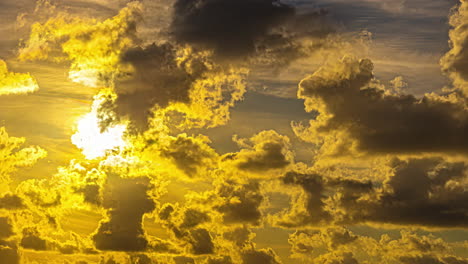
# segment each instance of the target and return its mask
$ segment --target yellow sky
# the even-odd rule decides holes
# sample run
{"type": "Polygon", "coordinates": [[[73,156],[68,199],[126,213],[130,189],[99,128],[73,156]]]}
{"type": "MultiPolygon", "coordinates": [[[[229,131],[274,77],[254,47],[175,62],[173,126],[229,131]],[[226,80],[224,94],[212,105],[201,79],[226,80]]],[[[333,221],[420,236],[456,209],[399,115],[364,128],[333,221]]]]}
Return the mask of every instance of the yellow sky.
{"type": "Polygon", "coordinates": [[[468,84],[468,3],[464,1],[335,0],[293,1],[261,0],[140,0],[20,0],[0,2],[0,128],[0,263],[11,264],[151,264],[278,264],[282,263],[345,264],[468,264],[468,138],[467,88],[468,84]]]}

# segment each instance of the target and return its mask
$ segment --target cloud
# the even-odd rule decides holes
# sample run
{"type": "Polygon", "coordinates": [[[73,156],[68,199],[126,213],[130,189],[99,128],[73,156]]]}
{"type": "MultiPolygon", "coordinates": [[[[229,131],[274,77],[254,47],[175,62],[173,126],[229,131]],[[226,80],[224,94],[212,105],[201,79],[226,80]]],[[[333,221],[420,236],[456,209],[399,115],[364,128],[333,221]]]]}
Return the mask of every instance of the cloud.
{"type": "Polygon", "coordinates": [[[23,94],[31,93],[37,91],[39,87],[35,78],[28,73],[15,73],[8,70],[6,62],[0,59],[0,95],[23,94]]]}
{"type": "Polygon", "coordinates": [[[304,14],[298,14],[294,6],[275,0],[262,0],[250,1],[244,0],[232,2],[223,0],[198,1],[176,0],[173,7],[173,19],[169,31],[177,42],[186,43],[205,49],[213,50],[216,56],[231,62],[250,55],[267,54],[274,54],[286,57],[299,57],[301,45],[300,38],[306,35],[310,37],[323,37],[332,31],[331,27],[325,23],[322,18],[325,13],[320,10],[313,10],[304,14]]]}
{"type": "Polygon", "coordinates": [[[300,186],[304,192],[298,196],[293,196],[292,206],[287,214],[278,214],[277,223],[281,226],[287,227],[314,226],[326,226],[336,224],[362,224],[367,223],[412,226],[447,228],[466,228],[468,208],[466,206],[467,197],[466,184],[467,171],[465,162],[450,162],[440,158],[414,158],[406,160],[394,159],[386,165],[390,173],[383,182],[379,183],[351,178],[333,177],[310,173],[306,174],[294,172],[287,173],[283,178],[283,182],[291,187],[300,186]]]}
{"type": "Polygon", "coordinates": [[[16,233],[13,232],[13,226],[12,226],[9,218],[7,217],[0,217],[0,239],[3,239],[8,238],[16,233]]]}
{"type": "MultiPolygon", "coordinates": [[[[159,115],[153,112],[162,110],[162,114],[175,114],[173,120],[180,128],[224,125],[229,118],[229,110],[235,102],[241,100],[245,90],[244,81],[247,69],[220,66],[213,61],[211,53],[204,51],[194,51],[190,47],[173,43],[161,43],[143,46],[137,35],[137,26],[142,14],[142,3],[131,2],[115,16],[103,21],[81,18],[63,12],[43,23],[34,23],[29,38],[19,52],[19,58],[24,61],[37,60],[70,61],[69,79],[75,82],[91,87],[101,87],[112,88],[116,98],[102,103],[101,110],[110,113],[117,113],[117,118],[129,119],[139,132],[146,130],[149,116],[159,115]]],[[[102,124],[110,120],[102,120],[102,124]]]]}
{"type": "Polygon", "coordinates": [[[230,257],[228,256],[223,256],[225,257],[220,257],[208,258],[206,262],[206,264],[231,264],[233,263],[230,257]]]}
{"type": "Polygon", "coordinates": [[[0,261],[4,263],[19,264],[20,262],[20,254],[17,247],[14,243],[6,241],[0,240],[0,261]]]}
{"type": "Polygon", "coordinates": [[[136,32],[136,25],[140,17],[141,5],[137,2],[131,2],[114,17],[98,23],[93,19],[86,19],[64,12],[59,13],[54,17],[49,19],[44,23],[33,23],[29,38],[19,52],[19,59],[25,61],[43,60],[60,61],[71,61],[69,77],[72,81],[91,87],[109,86],[114,78],[120,74],[124,74],[128,70],[121,67],[120,58],[123,52],[137,43],[136,32]]]}
{"type": "Polygon", "coordinates": [[[453,81],[456,86],[462,89],[466,96],[468,92],[468,65],[466,61],[468,60],[468,52],[466,51],[468,46],[468,29],[467,31],[468,4],[465,0],[461,0],[457,10],[450,16],[450,24],[452,28],[449,33],[450,41],[450,50],[441,58],[440,63],[442,69],[453,81]]]}
{"type": "Polygon", "coordinates": [[[107,210],[107,215],[108,219],[101,221],[97,231],[92,237],[97,249],[101,250],[122,251],[142,251],[146,249],[148,245],[148,241],[145,235],[142,225],[142,218],[145,213],[150,213],[154,208],[154,201],[147,193],[151,187],[147,178],[124,179],[116,175],[109,175],[107,183],[104,187],[103,199],[103,205],[107,210]]]}
{"type": "Polygon", "coordinates": [[[242,263],[245,264],[280,264],[282,263],[278,258],[272,249],[263,249],[257,250],[253,249],[249,249],[242,252],[242,263]]]}
{"type": "Polygon", "coordinates": [[[194,264],[195,262],[193,258],[189,257],[181,256],[176,256],[178,257],[174,257],[174,260],[175,264],[194,264]]]}
{"type": "Polygon", "coordinates": [[[213,209],[221,213],[224,223],[229,224],[246,224],[259,225],[262,219],[262,215],[260,208],[264,198],[260,190],[260,184],[256,181],[252,181],[245,183],[241,183],[231,180],[224,180],[223,182],[219,182],[214,192],[210,192],[213,209]]]}
{"type": "MultiPolygon", "coordinates": [[[[318,114],[308,127],[294,126],[295,131],[302,139],[318,144],[325,155],[376,154],[387,163],[359,164],[359,168],[326,167],[322,164],[307,165],[295,162],[294,140],[269,129],[244,139],[233,138],[241,150],[224,154],[216,152],[207,137],[193,134],[193,128],[210,128],[228,123],[231,108],[245,95],[247,71],[239,61],[246,59],[252,68],[265,61],[283,64],[305,51],[309,38],[326,38],[332,30],[323,24],[324,13],[320,11],[304,14],[284,2],[268,0],[239,1],[211,0],[175,0],[170,36],[166,41],[140,42],[137,27],[145,1],[130,4],[115,17],[101,21],[79,18],[61,13],[46,22],[34,24],[30,38],[20,52],[20,59],[27,60],[69,61],[71,65],[69,76],[73,81],[100,89],[91,113],[95,118],[91,127],[100,134],[116,125],[124,124],[125,146],[102,153],[102,157],[85,162],[73,161],[48,178],[23,180],[14,190],[0,191],[0,211],[14,217],[0,217],[0,261],[18,262],[22,251],[37,257],[35,250],[53,251],[62,262],[92,263],[99,262],[103,264],[130,263],[278,264],[282,262],[273,249],[257,247],[266,239],[269,247],[285,249],[269,239],[282,237],[270,225],[290,233],[291,256],[307,263],[352,264],[373,262],[385,264],[421,262],[449,264],[464,263],[462,258],[454,256],[451,243],[432,237],[402,231],[399,238],[383,236],[380,240],[356,234],[340,225],[398,226],[432,228],[467,228],[467,167],[460,157],[413,157],[392,155],[432,152],[452,154],[466,153],[466,103],[457,90],[445,95],[427,94],[421,98],[402,93],[406,84],[398,77],[392,82],[393,90],[387,89],[373,76],[373,62],[347,57],[335,64],[326,65],[300,83],[299,98],[305,100],[306,110],[318,114]],[[68,230],[89,223],[87,218],[71,224],[66,223],[73,214],[85,215],[92,211],[103,216],[93,234],[76,234],[68,230]],[[286,194],[290,195],[291,208],[285,208],[286,194]],[[367,176],[368,170],[382,174],[374,178],[367,176]],[[273,185],[279,193],[268,193],[273,185]],[[277,202],[283,207],[268,207],[277,202]]],[[[18,167],[31,166],[46,152],[36,147],[20,149],[25,140],[10,137],[0,129],[0,175],[7,180],[18,167]]]]}
{"type": "Polygon", "coordinates": [[[193,177],[200,174],[204,168],[213,166],[214,161],[216,161],[217,155],[214,150],[207,145],[207,138],[201,137],[189,137],[185,134],[181,134],[176,137],[170,139],[168,145],[161,147],[161,155],[166,158],[168,158],[174,162],[177,168],[178,168],[190,177],[193,177]]]}
{"type": "Polygon", "coordinates": [[[8,193],[7,192],[4,196],[0,197],[0,209],[14,210],[17,209],[23,209],[25,206],[22,198],[16,195],[8,193]]]}
{"type": "Polygon", "coordinates": [[[122,63],[130,65],[133,70],[129,75],[116,79],[115,90],[118,97],[115,103],[115,111],[121,116],[128,116],[138,128],[146,128],[148,118],[158,114],[153,112],[158,111],[170,118],[174,125],[181,128],[202,127],[212,127],[224,124],[229,120],[229,109],[234,106],[235,102],[241,100],[245,91],[245,79],[247,69],[222,66],[214,62],[209,52],[197,52],[191,48],[168,43],[158,45],[154,44],[142,48],[136,47],[128,50],[122,57],[122,63]]]}
{"type": "Polygon", "coordinates": [[[314,263],[344,263],[348,264],[365,263],[370,260],[379,263],[387,264],[394,263],[459,263],[465,263],[466,259],[451,255],[456,248],[456,244],[445,241],[432,235],[423,235],[403,229],[393,238],[386,234],[376,237],[371,237],[366,234],[357,234],[343,227],[335,227],[316,230],[311,230],[297,231],[289,236],[289,242],[291,245],[291,258],[314,263]],[[340,241],[332,246],[334,242],[340,241]]]}
{"type": "Polygon", "coordinates": [[[317,262],[319,263],[330,264],[357,264],[359,263],[354,257],[353,253],[349,252],[343,252],[338,254],[332,253],[326,254],[321,256],[317,262]]]}
{"type": "Polygon", "coordinates": [[[192,248],[193,248],[193,253],[198,255],[201,254],[212,254],[214,251],[214,245],[212,241],[211,235],[209,233],[206,229],[198,228],[200,229],[195,229],[190,232],[192,248]]]}
{"type": "Polygon", "coordinates": [[[47,242],[45,239],[41,238],[41,236],[36,228],[32,227],[28,228],[23,229],[23,234],[20,244],[23,248],[32,249],[40,251],[44,251],[48,249],[47,242]]]}
{"type": "Polygon", "coordinates": [[[463,98],[454,93],[446,95],[426,94],[421,99],[408,94],[394,93],[384,89],[373,76],[373,63],[367,59],[358,60],[352,57],[345,57],[339,62],[321,67],[315,73],[301,81],[299,85],[298,97],[305,100],[306,110],[310,112],[314,111],[318,113],[317,117],[309,122],[309,126],[294,124],[295,133],[303,139],[321,145],[321,151],[327,155],[341,155],[361,153],[384,154],[406,154],[426,152],[465,153],[468,142],[464,135],[468,125],[468,115],[463,98]]]}
{"type": "Polygon", "coordinates": [[[8,135],[4,127],[0,127],[0,182],[2,185],[6,185],[10,183],[10,174],[14,172],[19,168],[32,166],[34,164],[40,159],[44,158],[47,154],[47,152],[41,148],[35,146],[31,147],[21,148],[25,141],[25,138],[12,137],[8,135]]]}
{"type": "Polygon", "coordinates": [[[291,149],[291,144],[289,138],[285,136],[283,136],[272,130],[267,131],[263,131],[253,136],[249,139],[237,139],[235,136],[234,140],[243,148],[239,152],[226,154],[222,157],[225,162],[233,162],[238,169],[252,172],[261,173],[269,170],[282,169],[293,163],[294,155],[291,149]]]}

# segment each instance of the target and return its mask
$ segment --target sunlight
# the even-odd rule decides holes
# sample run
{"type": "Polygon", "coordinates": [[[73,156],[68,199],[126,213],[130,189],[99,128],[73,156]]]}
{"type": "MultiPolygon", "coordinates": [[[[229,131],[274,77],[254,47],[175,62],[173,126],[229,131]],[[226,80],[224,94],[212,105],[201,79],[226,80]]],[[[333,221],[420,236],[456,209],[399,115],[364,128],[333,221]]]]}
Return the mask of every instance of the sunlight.
{"type": "Polygon", "coordinates": [[[126,142],[124,139],[124,134],[126,130],[126,125],[120,124],[108,128],[102,133],[99,126],[99,121],[95,113],[92,112],[87,114],[81,119],[78,121],[77,128],[77,132],[71,138],[73,144],[80,148],[87,159],[94,159],[105,156],[109,150],[115,150],[125,146],[126,142]]]}
{"type": "Polygon", "coordinates": [[[117,125],[109,128],[102,133],[99,126],[99,121],[96,115],[92,112],[87,114],[82,119],[78,120],[77,131],[71,138],[73,144],[80,148],[87,159],[94,159],[105,156],[107,151],[117,149],[126,145],[124,138],[124,134],[126,130],[126,125],[117,125]]]}
{"type": "Polygon", "coordinates": [[[127,142],[124,138],[127,127],[127,123],[121,123],[107,126],[105,130],[101,129],[99,116],[103,115],[99,107],[105,102],[105,90],[101,90],[102,94],[94,96],[91,112],[85,115],[79,120],[78,119],[76,133],[71,138],[72,143],[80,149],[87,159],[94,159],[105,156],[109,150],[118,150],[126,146],[127,142]]]}

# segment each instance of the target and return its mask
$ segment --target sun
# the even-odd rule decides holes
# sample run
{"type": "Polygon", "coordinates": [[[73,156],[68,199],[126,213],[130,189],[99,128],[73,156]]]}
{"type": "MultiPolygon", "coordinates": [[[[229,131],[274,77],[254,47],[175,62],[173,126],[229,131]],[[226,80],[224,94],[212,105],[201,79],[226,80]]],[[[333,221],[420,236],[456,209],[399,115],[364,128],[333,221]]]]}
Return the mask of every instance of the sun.
{"type": "Polygon", "coordinates": [[[125,136],[127,129],[127,124],[118,124],[106,127],[104,131],[101,128],[98,116],[98,110],[99,106],[102,102],[97,95],[94,100],[91,112],[86,114],[78,120],[75,134],[71,138],[72,143],[80,149],[87,159],[95,159],[106,156],[107,153],[112,150],[119,150],[125,147],[129,143],[125,140],[125,136]]]}

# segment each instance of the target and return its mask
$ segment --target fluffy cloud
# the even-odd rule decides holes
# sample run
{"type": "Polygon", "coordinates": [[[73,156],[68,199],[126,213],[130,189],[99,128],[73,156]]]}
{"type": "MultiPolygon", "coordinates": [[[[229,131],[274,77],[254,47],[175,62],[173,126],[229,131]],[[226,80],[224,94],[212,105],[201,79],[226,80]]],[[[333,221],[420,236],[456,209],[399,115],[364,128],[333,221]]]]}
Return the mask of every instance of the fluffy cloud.
{"type": "Polygon", "coordinates": [[[257,250],[252,249],[250,250],[245,250],[242,254],[242,258],[243,264],[280,264],[282,263],[277,257],[275,253],[271,249],[267,249],[257,250]]]}
{"type": "Polygon", "coordinates": [[[468,54],[466,50],[468,46],[468,29],[467,31],[468,4],[465,0],[461,0],[458,9],[450,16],[450,25],[453,27],[450,31],[449,35],[451,48],[440,61],[441,67],[451,78],[454,82],[455,85],[462,89],[466,95],[468,91],[468,54]]]}
{"type": "MultiPolygon", "coordinates": [[[[21,148],[25,141],[25,138],[21,138],[13,137],[9,136],[4,127],[0,127],[0,180],[2,185],[9,184],[10,182],[10,174],[16,171],[18,168],[31,166],[36,163],[39,159],[44,158],[47,154],[47,152],[41,148],[35,146],[31,147],[21,148]]],[[[2,201],[7,202],[6,199],[2,201]]]]}
{"type": "Polygon", "coordinates": [[[322,152],[329,155],[341,155],[358,152],[367,152],[376,154],[395,153],[414,153],[429,152],[464,153],[468,142],[464,135],[468,125],[468,113],[463,99],[454,93],[443,96],[432,94],[427,94],[420,99],[408,94],[394,93],[382,88],[378,81],[373,78],[373,65],[371,61],[366,59],[359,60],[351,57],[345,57],[339,62],[321,67],[315,73],[301,81],[299,85],[298,97],[304,99],[307,111],[316,111],[319,115],[307,126],[296,124],[294,128],[297,134],[305,140],[322,145],[322,152]]]}
{"type": "MultiPolygon", "coordinates": [[[[97,158],[84,162],[74,161],[49,178],[24,180],[15,189],[0,193],[0,214],[7,213],[8,217],[0,216],[0,262],[18,263],[21,252],[52,251],[62,257],[68,253],[74,258],[71,263],[129,263],[278,264],[282,262],[273,249],[257,247],[254,232],[271,226],[297,230],[289,239],[293,257],[308,263],[334,264],[381,263],[466,263],[465,259],[453,255],[450,243],[434,237],[402,232],[400,239],[382,236],[380,240],[358,235],[338,225],[362,225],[421,226],[425,228],[467,228],[467,164],[451,158],[396,158],[385,164],[365,164],[358,168],[319,167],[295,162],[294,140],[273,131],[264,131],[245,139],[233,138],[240,148],[238,152],[216,153],[207,136],[190,134],[193,128],[210,128],[228,123],[230,110],[245,95],[248,70],[238,65],[255,67],[264,60],[283,65],[315,45],[307,41],[326,37],[332,30],[323,23],[324,12],[319,11],[300,15],[291,4],[271,0],[237,1],[213,0],[195,1],[177,0],[172,3],[174,14],[168,39],[140,43],[137,27],[145,1],[131,3],[112,18],[101,21],[79,18],[62,12],[45,22],[33,25],[30,38],[20,52],[20,59],[66,61],[71,63],[69,76],[72,81],[99,88],[92,110],[92,129],[101,135],[116,126],[125,125],[118,137],[126,142],[119,147],[103,150],[97,158]],[[64,230],[70,214],[90,210],[103,215],[94,234],[77,234],[64,230]],[[368,177],[363,170],[387,172],[376,178],[368,177]],[[273,186],[281,193],[278,200],[267,188],[273,186]],[[286,194],[290,195],[291,208],[285,208],[286,194]],[[283,207],[269,208],[276,201],[283,207]]],[[[372,61],[347,57],[337,63],[324,66],[300,83],[298,97],[305,100],[306,110],[318,114],[308,127],[296,125],[294,130],[302,139],[319,144],[324,155],[367,154],[414,154],[422,152],[465,154],[467,144],[464,133],[468,127],[465,100],[456,91],[446,95],[426,94],[422,99],[401,93],[405,84],[400,77],[392,81],[393,91],[386,89],[374,78],[372,61]]],[[[46,153],[38,148],[20,149],[24,140],[10,137],[0,129],[0,175],[6,179],[19,167],[31,165],[46,153]]],[[[109,137],[97,137],[87,143],[97,145],[109,137]]],[[[459,72],[461,67],[449,66],[448,72],[459,72]]]]}
{"type": "Polygon", "coordinates": [[[235,138],[238,144],[242,148],[239,152],[226,154],[223,158],[226,163],[232,161],[238,169],[253,172],[261,173],[265,171],[277,169],[282,169],[293,163],[294,158],[294,154],[291,150],[291,146],[289,138],[278,134],[277,132],[271,130],[269,131],[263,131],[255,135],[249,139],[239,139],[235,138]]]}
{"type": "Polygon", "coordinates": [[[383,235],[379,238],[375,238],[362,235],[358,235],[343,227],[335,227],[312,231],[298,231],[290,235],[289,242],[291,245],[291,257],[295,259],[300,259],[314,263],[366,263],[370,260],[379,263],[387,264],[394,263],[465,263],[467,258],[461,258],[451,255],[456,246],[432,235],[421,235],[405,230],[400,230],[400,235],[396,238],[391,238],[387,235],[383,235]]]}
{"type": "Polygon", "coordinates": [[[39,87],[35,79],[30,74],[26,73],[13,73],[8,70],[6,62],[0,59],[0,95],[19,94],[24,94],[33,92],[38,91],[39,87]]]}
{"type": "Polygon", "coordinates": [[[292,206],[288,213],[281,215],[278,220],[279,225],[289,227],[327,225],[335,223],[355,224],[360,223],[368,223],[423,226],[428,227],[455,227],[466,228],[468,207],[466,208],[467,195],[466,188],[466,181],[467,177],[466,164],[462,162],[449,162],[439,158],[423,158],[403,160],[395,159],[387,165],[391,172],[383,183],[377,183],[349,178],[337,178],[311,173],[305,174],[294,172],[287,173],[283,179],[284,184],[292,186],[300,186],[303,191],[301,195],[294,197],[292,206]]]}
{"type": "Polygon", "coordinates": [[[176,0],[173,7],[174,13],[170,30],[176,41],[193,45],[207,49],[214,50],[216,56],[233,61],[246,56],[266,53],[270,56],[282,56],[292,58],[299,57],[301,46],[300,39],[305,36],[312,37],[323,37],[332,31],[331,27],[324,22],[322,18],[325,13],[319,10],[314,10],[304,14],[297,14],[294,6],[275,0],[259,0],[251,1],[243,0],[234,2],[221,0],[197,1],[176,0]]]}
{"type": "Polygon", "coordinates": [[[142,225],[142,218],[145,213],[150,213],[154,208],[154,201],[147,193],[150,187],[149,181],[145,178],[127,179],[123,179],[116,175],[110,175],[104,188],[103,201],[103,205],[108,211],[108,219],[101,221],[99,228],[93,238],[97,249],[103,250],[124,251],[141,251],[147,249],[148,243],[142,225]]]}
{"type": "Polygon", "coordinates": [[[241,68],[223,67],[214,63],[209,52],[201,51],[194,51],[189,47],[175,43],[155,44],[139,47],[140,41],[137,35],[137,25],[141,18],[142,4],[137,2],[131,2],[115,16],[103,21],[81,18],[65,13],[59,13],[44,23],[37,23],[32,26],[31,34],[19,54],[20,60],[37,60],[70,61],[69,77],[72,81],[91,87],[109,87],[114,89],[116,99],[102,102],[101,111],[114,112],[121,118],[130,119],[135,127],[141,130],[146,130],[149,116],[156,115],[153,111],[163,111],[163,114],[175,114],[174,121],[181,127],[191,127],[216,126],[226,123],[229,118],[229,110],[235,102],[241,100],[245,90],[244,80],[247,71],[241,68]]]}
{"type": "Polygon", "coordinates": [[[238,101],[242,99],[245,92],[245,77],[248,72],[245,68],[222,66],[213,62],[210,52],[195,51],[191,48],[167,43],[159,45],[154,44],[143,48],[136,48],[128,50],[123,56],[122,61],[132,66],[133,72],[124,78],[118,79],[115,85],[115,90],[118,96],[115,104],[116,112],[123,116],[128,116],[136,123],[137,127],[145,128],[149,116],[158,115],[158,111],[166,115],[178,128],[205,127],[212,127],[224,124],[229,120],[229,110],[238,101]]]}
{"type": "Polygon", "coordinates": [[[211,167],[218,156],[207,144],[207,139],[202,137],[189,137],[185,134],[181,134],[176,137],[170,138],[168,145],[161,148],[161,155],[166,158],[168,158],[175,163],[176,167],[178,168],[191,178],[195,175],[199,175],[200,171],[207,167],[211,167]]]}
{"type": "Polygon", "coordinates": [[[133,46],[136,40],[136,24],[140,17],[141,5],[137,2],[130,2],[127,7],[122,9],[117,16],[101,22],[97,22],[93,19],[83,19],[67,13],[58,13],[55,17],[48,20],[44,23],[33,23],[29,38],[19,52],[19,58],[24,61],[33,60],[49,60],[56,61],[71,60],[69,77],[72,81],[93,87],[107,86],[111,85],[113,78],[118,75],[126,72],[120,63],[120,57],[125,50],[133,46]]]}

